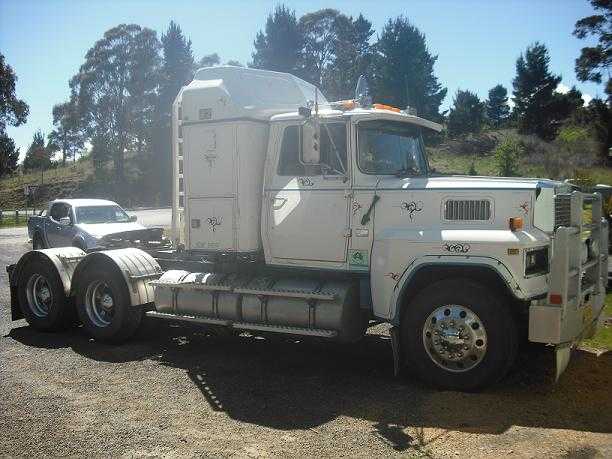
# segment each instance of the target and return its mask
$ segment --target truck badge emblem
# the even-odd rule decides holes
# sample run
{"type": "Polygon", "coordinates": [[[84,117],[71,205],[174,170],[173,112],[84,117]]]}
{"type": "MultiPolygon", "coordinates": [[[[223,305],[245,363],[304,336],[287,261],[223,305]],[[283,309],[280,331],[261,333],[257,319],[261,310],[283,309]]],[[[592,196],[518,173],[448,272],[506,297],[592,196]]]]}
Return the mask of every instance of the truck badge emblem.
{"type": "Polygon", "coordinates": [[[362,207],[362,206],[359,202],[355,201],[353,201],[352,206],[352,211],[353,217],[362,207]]]}
{"type": "Polygon", "coordinates": [[[314,185],[313,181],[310,178],[306,177],[300,177],[297,179],[299,184],[304,187],[310,187],[314,186],[314,185]]]}
{"type": "Polygon", "coordinates": [[[223,220],[222,217],[209,217],[207,220],[208,223],[211,231],[212,230],[214,233],[216,230],[216,226],[217,226],[221,225],[223,220]]]}
{"type": "Polygon", "coordinates": [[[410,220],[413,221],[415,212],[421,212],[423,209],[423,202],[421,201],[413,201],[409,202],[402,202],[400,206],[399,207],[403,210],[407,211],[409,215],[410,220]]]}
{"type": "Polygon", "coordinates": [[[465,253],[469,252],[470,248],[471,248],[469,244],[457,243],[446,243],[443,247],[447,252],[460,253],[465,253]]]}

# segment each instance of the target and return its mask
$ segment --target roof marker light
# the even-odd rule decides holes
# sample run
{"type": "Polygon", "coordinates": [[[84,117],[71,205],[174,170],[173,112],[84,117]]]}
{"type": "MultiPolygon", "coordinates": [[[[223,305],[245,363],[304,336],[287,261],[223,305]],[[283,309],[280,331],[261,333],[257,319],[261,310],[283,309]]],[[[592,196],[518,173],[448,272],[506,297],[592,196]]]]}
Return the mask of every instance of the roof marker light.
{"type": "Polygon", "coordinates": [[[395,112],[401,112],[401,109],[389,105],[377,103],[375,103],[374,105],[373,103],[373,108],[383,110],[387,110],[395,112]]]}

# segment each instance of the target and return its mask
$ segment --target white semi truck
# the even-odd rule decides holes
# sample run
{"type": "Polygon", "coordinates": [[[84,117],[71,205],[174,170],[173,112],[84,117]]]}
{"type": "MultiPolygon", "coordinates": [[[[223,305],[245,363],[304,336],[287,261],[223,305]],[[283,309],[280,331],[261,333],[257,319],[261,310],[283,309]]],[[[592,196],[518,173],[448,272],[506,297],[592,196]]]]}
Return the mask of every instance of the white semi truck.
{"type": "Polygon", "coordinates": [[[289,74],[234,67],[201,68],[173,104],[173,250],[152,253],[133,248],[87,252],[71,247],[29,251],[10,270],[12,319],[26,318],[30,325],[44,331],[58,330],[75,323],[75,316],[96,340],[118,343],[132,336],[144,316],[183,321],[257,334],[292,334],[346,342],[358,341],[372,323],[389,323],[395,370],[407,369],[435,386],[468,391],[501,379],[512,364],[521,340],[555,345],[559,373],[566,368],[572,346],[595,332],[600,318],[607,279],[608,227],[602,216],[600,195],[572,191],[567,184],[541,179],[435,176],[429,169],[421,133],[428,128],[438,132],[442,126],[416,116],[412,111],[371,103],[363,84],[355,99],[329,103],[317,88],[289,74]]]}

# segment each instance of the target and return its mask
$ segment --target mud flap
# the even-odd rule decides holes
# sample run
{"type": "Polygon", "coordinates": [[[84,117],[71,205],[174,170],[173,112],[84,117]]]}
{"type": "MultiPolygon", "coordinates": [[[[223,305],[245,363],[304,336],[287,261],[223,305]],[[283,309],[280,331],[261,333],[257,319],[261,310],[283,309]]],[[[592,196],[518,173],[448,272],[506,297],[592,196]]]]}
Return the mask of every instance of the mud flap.
{"type": "Polygon", "coordinates": [[[555,382],[559,382],[558,381],[561,375],[566,369],[569,363],[571,355],[571,344],[567,343],[556,346],[555,351],[555,382]]]}
{"type": "Polygon", "coordinates": [[[391,340],[392,351],[393,355],[394,371],[394,376],[398,376],[401,370],[401,355],[400,342],[401,344],[400,335],[400,331],[399,327],[391,327],[389,331],[391,340]]]}

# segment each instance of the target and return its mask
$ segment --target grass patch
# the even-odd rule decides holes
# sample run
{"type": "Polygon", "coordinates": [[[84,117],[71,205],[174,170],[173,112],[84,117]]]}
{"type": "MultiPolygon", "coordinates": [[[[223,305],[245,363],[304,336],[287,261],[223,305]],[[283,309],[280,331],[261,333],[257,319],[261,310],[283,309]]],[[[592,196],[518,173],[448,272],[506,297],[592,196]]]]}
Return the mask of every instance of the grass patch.
{"type": "Polygon", "coordinates": [[[20,215],[16,222],[15,215],[5,214],[0,221],[0,228],[19,227],[27,226],[27,220],[29,218],[24,215],[20,215]]]}
{"type": "MultiPolygon", "coordinates": [[[[597,349],[612,350],[612,326],[604,324],[594,337],[588,340],[584,340],[581,344],[581,346],[597,349]]],[[[612,292],[609,292],[606,296],[604,310],[602,313],[603,318],[612,318],[612,292]]]]}

